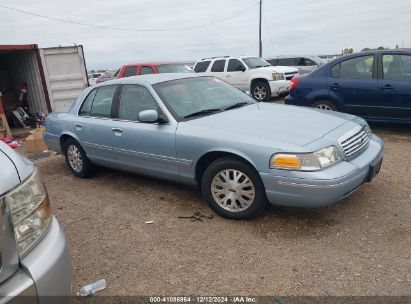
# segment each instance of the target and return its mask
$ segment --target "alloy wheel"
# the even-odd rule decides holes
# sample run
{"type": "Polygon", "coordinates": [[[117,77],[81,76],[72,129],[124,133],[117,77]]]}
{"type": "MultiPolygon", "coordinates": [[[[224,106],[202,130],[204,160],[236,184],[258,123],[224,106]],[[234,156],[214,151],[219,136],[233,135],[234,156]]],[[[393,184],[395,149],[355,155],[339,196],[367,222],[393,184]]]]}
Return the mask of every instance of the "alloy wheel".
{"type": "Polygon", "coordinates": [[[81,171],[83,167],[83,162],[81,153],[79,149],[74,145],[69,145],[67,149],[67,157],[70,164],[70,165],[74,171],[78,172],[82,172],[81,171]]]}
{"type": "Polygon", "coordinates": [[[211,185],[211,192],[214,199],[217,204],[224,209],[231,212],[238,212],[243,211],[250,207],[254,201],[255,197],[255,188],[250,178],[244,173],[238,170],[232,169],[225,169],[216,174],[213,179],[211,185]]]}
{"type": "Polygon", "coordinates": [[[323,110],[333,111],[333,110],[329,105],[325,104],[317,104],[315,107],[315,108],[323,110]]]}
{"type": "Polygon", "coordinates": [[[254,97],[258,100],[263,100],[265,99],[267,95],[267,91],[265,87],[261,85],[259,85],[255,87],[253,93],[254,97]]]}

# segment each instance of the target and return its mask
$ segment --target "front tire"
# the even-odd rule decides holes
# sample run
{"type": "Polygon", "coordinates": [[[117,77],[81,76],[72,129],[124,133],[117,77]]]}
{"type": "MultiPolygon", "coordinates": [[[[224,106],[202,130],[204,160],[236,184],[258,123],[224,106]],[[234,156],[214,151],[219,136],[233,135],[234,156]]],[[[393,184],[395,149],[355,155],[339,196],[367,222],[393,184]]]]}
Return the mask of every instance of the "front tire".
{"type": "Polygon", "coordinates": [[[254,168],[244,161],[231,157],[225,157],[215,161],[207,167],[203,175],[202,180],[201,187],[203,195],[212,210],[222,216],[231,219],[249,219],[259,214],[266,206],[267,200],[264,186],[259,175],[254,168]]]}
{"type": "Polygon", "coordinates": [[[79,143],[75,139],[70,138],[65,142],[64,147],[64,152],[67,164],[70,169],[74,175],[81,178],[85,178],[90,176],[93,172],[93,166],[91,162],[88,158],[85,152],[79,143]]]}
{"type": "Polygon", "coordinates": [[[271,91],[269,86],[268,83],[261,81],[257,81],[252,84],[251,91],[252,97],[256,100],[261,102],[265,102],[269,100],[271,96],[271,91]]]}
{"type": "Polygon", "coordinates": [[[319,100],[321,101],[317,101],[312,104],[311,107],[323,110],[336,111],[338,111],[338,109],[335,104],[327,100],[319,100]]]}

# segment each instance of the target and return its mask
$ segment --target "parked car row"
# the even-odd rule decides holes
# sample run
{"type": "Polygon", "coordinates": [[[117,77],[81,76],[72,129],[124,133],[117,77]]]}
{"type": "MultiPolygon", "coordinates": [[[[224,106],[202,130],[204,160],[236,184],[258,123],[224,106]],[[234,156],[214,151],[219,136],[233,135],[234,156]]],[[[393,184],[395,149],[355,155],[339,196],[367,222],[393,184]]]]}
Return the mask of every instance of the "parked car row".
{"type": "Polygon", "coordinates": [[[360,116],[370,121],[383,122],[411,123],[411,52],[404,50],[386,50],[359,53],[341,57],[321,66],[310,74],[298,76],[293,79],[289,95],[285,100],[285,104],[312,107],[327,110],[340,111],[360,116]]]}
{"type": "Polygon", "coordinates": [[[320,66],[328,62],[327,61],[317,56],[277,56],[279,57],[269,58],[265,60],[273,66],[288,66],[293,67],[298,69],[299,74],[304,74],[309,73],[313,71],[320,66]]]}

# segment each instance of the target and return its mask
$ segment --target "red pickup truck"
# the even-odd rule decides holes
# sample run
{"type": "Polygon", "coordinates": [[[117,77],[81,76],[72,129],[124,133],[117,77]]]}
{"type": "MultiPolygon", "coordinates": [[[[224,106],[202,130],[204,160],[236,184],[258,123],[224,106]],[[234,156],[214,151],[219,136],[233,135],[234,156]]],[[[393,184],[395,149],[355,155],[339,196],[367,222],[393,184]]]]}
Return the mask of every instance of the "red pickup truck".
{"type": "Polygon", "coordinates": [[[120,78],[133,76],[140,75],[150,74],[165,73],[192,73],[193,71],[189,66],[184,63],[172,62],[157,62],[153,63],[146,63],[128,64],[124,65],[114,74],[113,78],[120,78]]]}

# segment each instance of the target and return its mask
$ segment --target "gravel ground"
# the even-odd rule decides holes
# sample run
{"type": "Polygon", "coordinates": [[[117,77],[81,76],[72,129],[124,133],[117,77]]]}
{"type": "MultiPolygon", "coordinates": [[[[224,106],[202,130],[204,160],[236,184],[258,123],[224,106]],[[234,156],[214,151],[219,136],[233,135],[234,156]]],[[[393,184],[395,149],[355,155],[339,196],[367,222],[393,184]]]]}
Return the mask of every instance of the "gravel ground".
{"type": "Polygon", "coordinates": [[[374,131],[385,139],[386,149],[384,162],[379,176],[339,203],[325,208],[310,210],[268,207],[261,217],[248,221],[230,221],[215,215],[213,219],[195,222],[177,217],[198,212],[209,215],[213,213],[201,198],[199,190],[172,183],[100,168],[95,176],[89,179],[76,179],[66,166],[63,156],[58,155],[36,160],[46,182],[55,215],[64,228],[69,243],[73,266],[73,292],[77,291],[83,285],[105,277],[109,286],[99,295],[321,295],[411,295],[411,182],[411,128],[407,127],[374,126],[374,131]],[[144,224],[152,219],[153,224],[144,224]]]}

